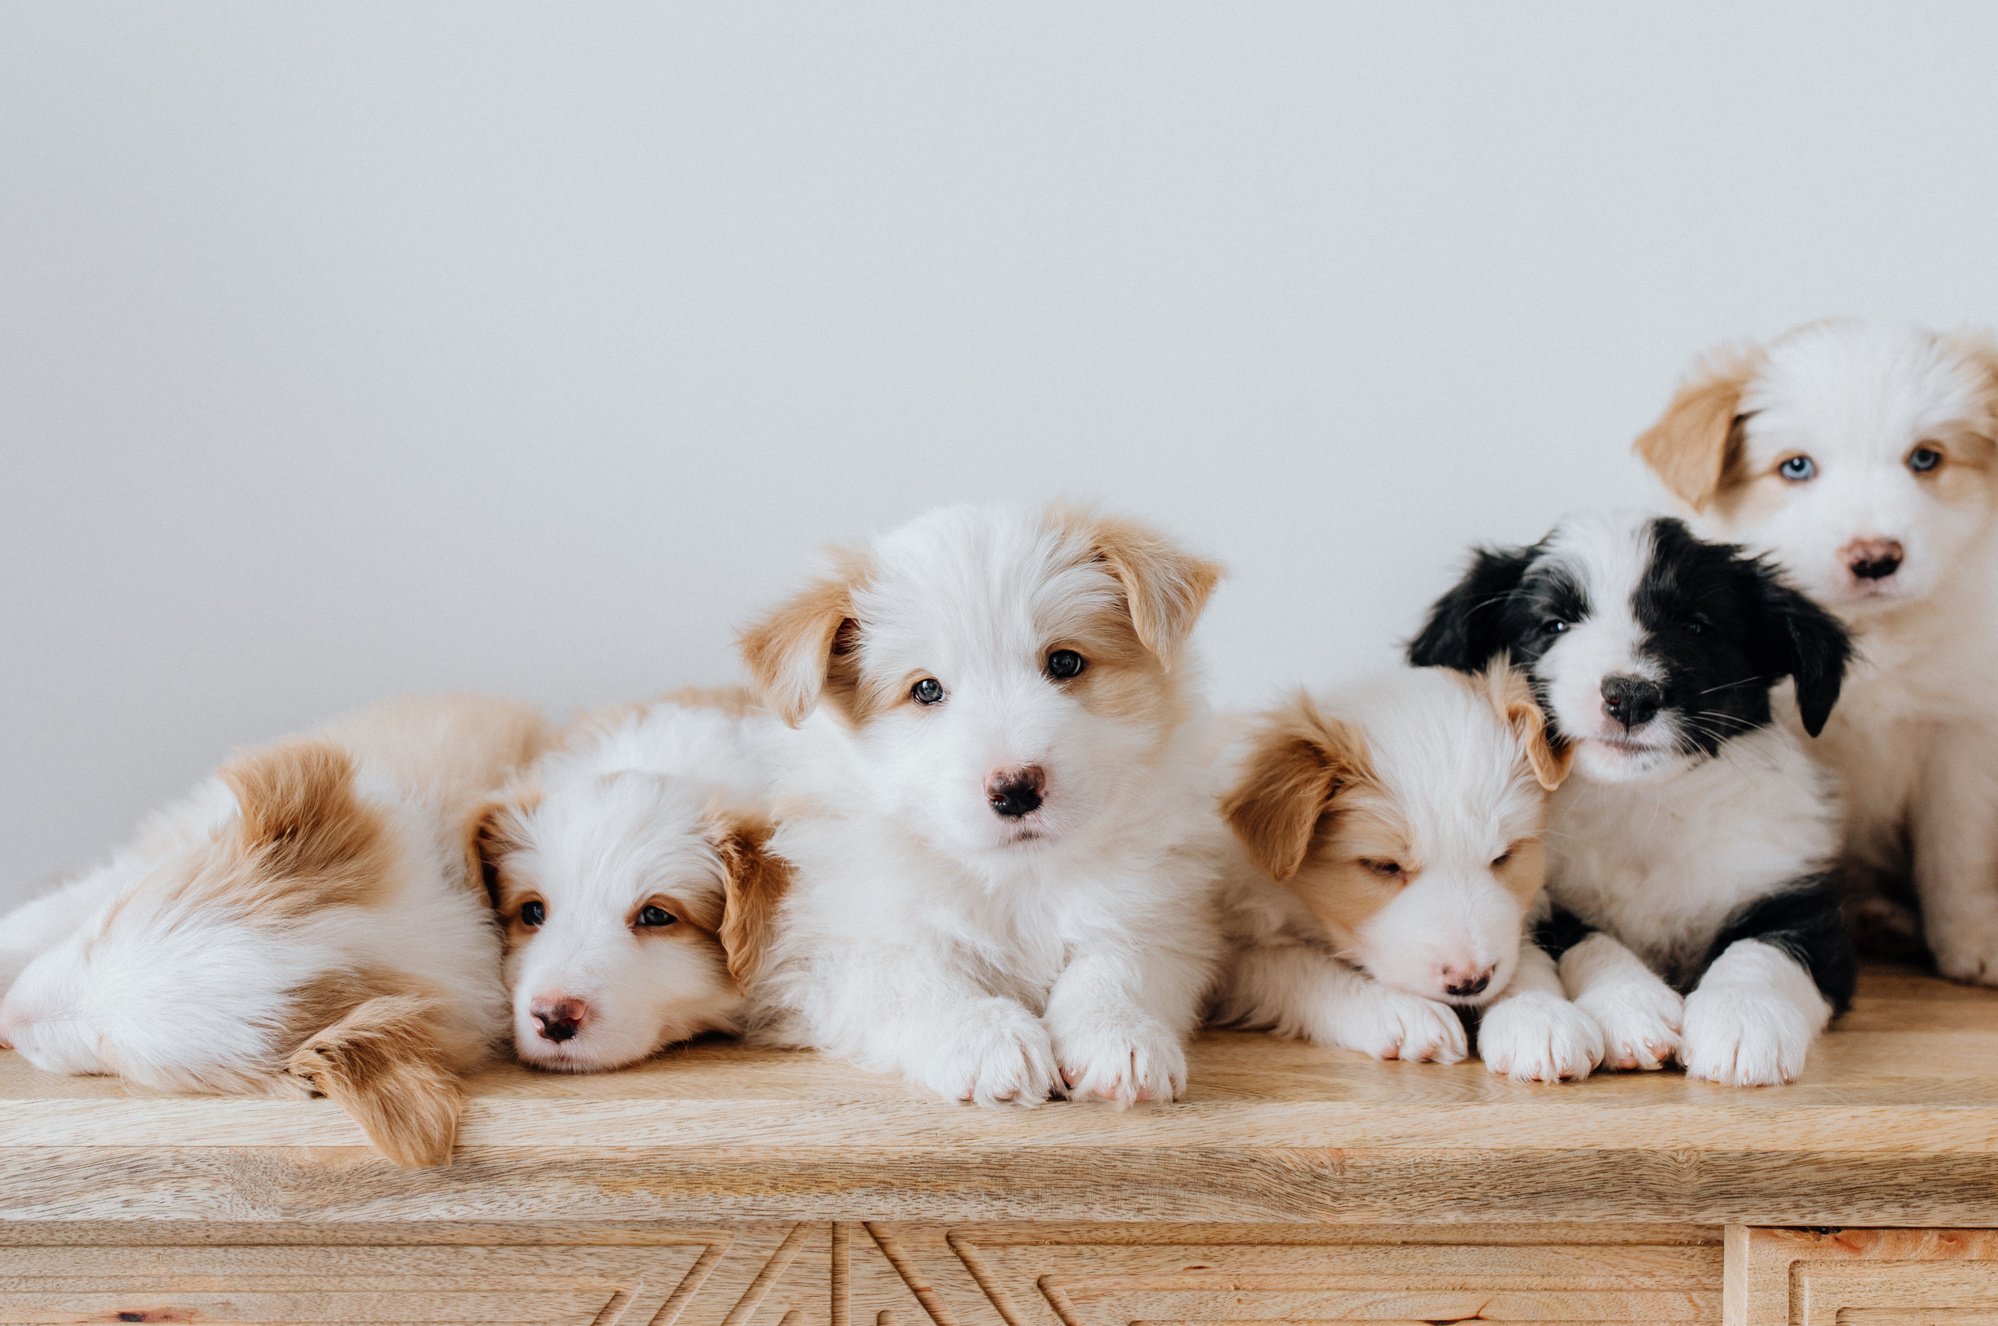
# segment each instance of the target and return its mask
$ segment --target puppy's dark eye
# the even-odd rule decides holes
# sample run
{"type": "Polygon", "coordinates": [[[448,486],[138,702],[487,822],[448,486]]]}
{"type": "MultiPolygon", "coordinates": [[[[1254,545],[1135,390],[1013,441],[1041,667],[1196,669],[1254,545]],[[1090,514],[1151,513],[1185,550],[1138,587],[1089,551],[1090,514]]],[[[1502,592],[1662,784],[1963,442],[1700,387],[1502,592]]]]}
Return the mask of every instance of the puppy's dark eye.
{"type": "Polygon", "coordinates": [[[1512,860],[1513,853],[1510,849],[1495,857],[1491,862],[1491,868],[1495,870],[1504,868],[1512,860]]]}
{"type": "Polygon", "coordinates": [[[640,910],[637,917],[637,924],[641,927],[662,927],[676,924],[676,917],[657,905],[647,905],[640,910]]]}
{"type": "Polygon", "coordinates": [[[1543,633],[1550,636],[1564,634],[1570,629],[1571,623],[1564,619],[1555,618],[1545,621],[1542,627],[1543,633]]]}
{"type": "Polygon", "coordinates": [[[1798,454],[1787,457],[1778,465],[1778,472],[1783,478],[1795,482],[1802,482],[1814,478],[1817,472],[1814,460],[1807,455],[1798,454]]]}
{"type": "Polygon", "coordinates": [[[1058,680],[1070,679],[1080,674],[1086,668],[1086,660],[1076,651],[1065,649],[1051,652],[1047,660],[1047,670],[1050,676],[1058,680]]]}
{"type": "Polygon", "coordinates": [[[1373,859],[1364,859],[1359,863],[1367,870],[1385,879],[1399,879],[1403,874],[1403,868],[1398,862],[1373,859]]]}
{"type": "Polygon", "coordinates": [[[940,682],[933,678],[926,677],[915,683],[910,692],[911,696],[919,705],[934,705],[944,700],[944,690],[940,682]]]}
{"type": "Polygon", "coordinates": [[[541,926],[546,918],[545,904],[538,900],[532,900],[523,904],[519,911],[519,921],[526,926],[532,928],[541,926]]]}
{"type": "Polygon", "coordinates": [[[1686,630],[1690,633],[1699,636],[1706,634],[1711,628],[1711,622],[1703,616],[1695,614],[1685,619],[1684,624],[1686,630]]]}
{"type": "Polygon", "coordinates": [[[1915,448],[1907,458],[1908,467],[1915,473],[1929,473],[1940,467],[1944,459],[1943,453],[1937,448],[1924,445],[1915,448]]]}

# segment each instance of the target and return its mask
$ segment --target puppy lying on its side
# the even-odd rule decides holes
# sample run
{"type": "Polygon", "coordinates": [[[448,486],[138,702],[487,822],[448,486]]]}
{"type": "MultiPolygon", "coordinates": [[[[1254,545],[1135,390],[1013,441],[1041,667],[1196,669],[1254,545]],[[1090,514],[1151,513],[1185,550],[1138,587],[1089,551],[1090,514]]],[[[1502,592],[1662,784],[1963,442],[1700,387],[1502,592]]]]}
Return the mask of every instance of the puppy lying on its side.
{"type": "Polygon", "coordinates": [[[536,1067],[581,1073],[619,1067],[706,1032],[741,1032],[748,984],[762,956],[789,874],[788,865],[766,849],[771,825],[758,806],[766,779],[757,729],[775,722],[748,711],[745,698],[718,695],[634,707],[582,724],[561,749],[544,756],[481,811],[475,837],[487,884],[505,930],[505,976],[512,1003],[513,1038],[520,1059],[536,1067]]]}
{"type": "Polygon", "coordinates": [[[1232,953],[1213,1010],[1215,1019],[1392,1058],[1456,1062],[1467,1050],[1459,1008],[1481,1008],[1480,1052],[1488,1067],[1526,1081],[1582,1076],[1600,1059],[1601,1035],[1587,1016],[1564,1000],[1553,962],[1528,939],[1527,922],[1540,900],[1546,858],[1542,840],[1547,794],[1563,780],[1567,762],[1549,747],[1541,714],[1523,675],[1499,663],[1473,678],[1434,670],[1401,669],[1322,698],[1302,697],[1263,718],[1222,812],[1249,856],[1224,873],[1232,953]]]}
{"type": "Polygon", "coordinates": [[[546,743],[540,715],[506,700],[459,697],[400,700],[364,711],[313,734],[233,759],[209,782],[147,822],[134,843],[105,866],[0,920],[8,952],[21,969],[0,1005],[0,1035],[41,1069],[78,1074],[110,1073],[158,1089],[329,1097],[349,1112],[382,1150],[401,1165],[447,1162],[463,1101],[457,1075],[484,1059],[505,1027],[497,938],[466,844],[473,805],[546,743]]]}
{"type": "Polygon", "coordinates": [[[1697,539],[1676,519],[1582,517],[1565,521],[1536,546],[1480,552],[1465,579],[1439,602],[1410,652],[1414,662],[1476,670],[1503,653],[1525,668],[1575,769],[1551,807],[1549,894],[1556,912],[1542,935],[1572,997],[1601,1023],[1614,1067],[1656,1069],[1676,1054],[1692,1075],[1741,1086],[1788,1082],[1801,1071],[1811,1042],[1853,995],[1856,963],[1828,874],[1837,844],[1837,809],[1829,781],[1786,727],[1772,723],[1770,689],[1794,678],[1803,728],[1820,732],[1838,696],[1851,646],[1837,623],[1763,562],[1697,539]]]}
{"type": "Polygon", "coordinates": [[[1177,1098],[1187,1079],[1183,1042],[1196,1023],[1220,944],[1200,837],[1212,820],[1188,636],[1220,571],[1141,527],[1087,513],[963,507],[932,512],[849,556],[746,634],[743,653],[771,709],[802,728],[786,744],[787,815],[773,845],[798,868],[759,991],[759,1024],[773,1039],[821,1048],[877,1071],[894,1071],[947,1100],[1038,1102],[1058,1091],[1122,1103],[1177,1098]]]}

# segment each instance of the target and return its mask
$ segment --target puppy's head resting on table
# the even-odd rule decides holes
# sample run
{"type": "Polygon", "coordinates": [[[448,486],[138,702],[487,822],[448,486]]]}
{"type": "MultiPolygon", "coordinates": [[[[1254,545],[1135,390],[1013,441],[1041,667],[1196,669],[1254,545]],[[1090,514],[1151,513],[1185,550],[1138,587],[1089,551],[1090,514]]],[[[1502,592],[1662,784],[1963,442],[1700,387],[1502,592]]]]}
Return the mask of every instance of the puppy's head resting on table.
{"type": "Polygon", "coordinates": [[[952,857],[995,866],[1083,841],[1143,796],[1149,773],[1192,708],[1187,639],[1221,571],[1138,525],[1085,512],[953,507],[924,515],[857,552],[839,556],[829,571],[744,634],[743,654],[770,708],[794,725],[823,707],[852,733],[862,783],[852,794],[952,857]]]}
{"type": "Polygon", "coordinates": [[[1570,517],[1537,545],[1479,551],[1463,580],[1439,601],[1409,651],[1412,662],[1471,671],[1504,654],[1525,668],[1580,776],[1607,782],[1659,777],[1716,755],[1727,742],[1769,724],[1771,687],[1794,678],[1800,718],[1811,736],[1821,731],[1839,694],[1852,646],[1836,619],[1787,584],[1771,566],[1730,546],[1700,541],[1677,519],[1624,515],[1570,517]]]}
{"type": "Polygon", "coordinates": [[[473,827],[472,849],[502,925],[516,1054],[528,1065],[562,1071],[599,1071],[640,1061],[666,1046],[706,1033],[742,1030],[746,988],[756,971],[790,875],[786,863],[766,850],[772,826],[755,815],[723,809],[712,790],[698,782],[644,769],[603,767],[565,752],[551,755],[482,809],[473,827]]]}
{"type": "Polygon", "coordinates": [[[1636,443],[1641,457],[1708,530],[1770,555],[1814,598],[1843,615],[1860,620],[1925,598],[1974,555],[1998,508],[1998,348],[1976,338],[1935,333],[1900,322],[1845,318],[1804,324],[1769,344],[1712,355],[1684,384],[1663,415],[1636,443]]]}
{"type": "Polygon", "coordinates": [[[1246,851],[1269,875],[1295,892],[1336,942],[1342,956],[1385,984],[1418,996],[1475,1008],[1503,992],[1516,966],[1527,916],[1545,881],[1543,830],[1547,795],[1566,775],[1566,761],[1548,746],[1543,720],[1522,673],[1497,663],[1486,672],[1468,677],[1447,671],[1402,669],[1320,701],[1304,695],[1265,716],[1242,763],[1238,784],[1223,800],[1223,813],[1246,851]]]}

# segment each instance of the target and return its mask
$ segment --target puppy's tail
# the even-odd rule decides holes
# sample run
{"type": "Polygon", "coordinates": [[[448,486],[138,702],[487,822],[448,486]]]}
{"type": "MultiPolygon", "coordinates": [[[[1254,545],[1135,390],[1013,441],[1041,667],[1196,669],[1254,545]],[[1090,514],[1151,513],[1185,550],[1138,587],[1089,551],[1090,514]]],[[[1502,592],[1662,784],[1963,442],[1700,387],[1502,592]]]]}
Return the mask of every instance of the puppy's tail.
{"type": "Polygon", "coordinates": [[[435,1028],[436,1002],[412,995],[384,995],[361,1002],[339,1020],[309,1038],[286,1060],[285,1071],[344,1109],[384,1153],[397,1164],[411,1167],[441,1165],[449,1162],[465,1100],[463,1088],[435,1028]]]}

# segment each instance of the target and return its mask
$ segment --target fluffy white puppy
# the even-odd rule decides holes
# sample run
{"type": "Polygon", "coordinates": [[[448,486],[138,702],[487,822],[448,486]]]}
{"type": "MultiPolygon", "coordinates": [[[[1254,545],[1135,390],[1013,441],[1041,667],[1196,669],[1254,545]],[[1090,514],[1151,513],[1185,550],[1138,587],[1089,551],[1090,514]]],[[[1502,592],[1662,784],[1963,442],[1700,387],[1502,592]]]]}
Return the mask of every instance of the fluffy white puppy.
{"type": "Polygon", "coordinates": [[[404,700],[376,707],[303,738],[237,758],[183,800],[150,819],[132,845],[103,867],[0,921],[15,978],[0,1007],[0,1035],[36,1066],[65,1074],[111,1073],[159,1089],[328,1096],[344,1107],[391,1158],[406,1165],[447,1161],[463,1100],[456,1075],[484,1059],[505,1026],[497,936],[467,848],[472,806],[547,740],[539,714],[506,701],[459,697],[404,700]]]}
{"type": "Polygon", "coordinates": [[[586,723],[561,749],[547,754],[481,810],[475,835],[486,881],[505,930],[505,965],[517,1055],[529,1065],[564,1071],[598,1071],[636,1062],[667,1046],[709,1032],[739,1033],[744,1027],[747,994],[789,875],[787,864],[766,850],[772,826],[760,803],[767,781],[758,729],[776,725],[727,696],[671,699],[586,723]]]}
{"type": "Polygon", "coordinates": [[[744,635],[743,653],[769,707],[802,727],[782,761],[791,798],[773,847],[796,866],[796,880],[759,989],[759,1020],[772,1038],[824,1048],[874,1070],[893,1071],[949,1100],[1039,1102],[1058,1090],[1120,1102],[1174,1099],[1185,1086],[1184,1040],[1196,1023],[1218,949],[1209,869],[1197,842],[1210,817],[1189,635],[1220,570],[1136,525],[1085,513],[959,507],[932,512],[851,554],[744,635]]]}
{"type": "Polygon", "coordinates": [[[1524,1081],[1583,1076],[1600,1060],[1602,1039],[1592,1019],[1565,1000],[1554,962],[1529,937],[1528,922],[1540,905],[1547,856],[1542,840],[1548,795],[1564,778],[1568,761],[1549,745],[1541,712],[1523,674],[1500,664],[1473,676],[1435,669],[1396,669],[1315,698],[1304,696],[1264,716],[1236,766],[1222,812],[1247,855],[1225,872],[1231,955],[1212,1010],[1214,1019],[1393,1058],[1455,1062],[1467,1053],[1461,1009],[1483,1009],[1478,1048],[1489,1068],[1524,1081]]]}
{"type": "Polygon", "coordinates": [[[1800,326],[1769,344],[1717,356],[1698,370],[1636,447],[1704,533],[1767,553],[1788,570],[1799,587],[1843,618],[1859,652],[1839,707],[1811,751],[1839,775],[1845,807],[1843,838],[1863,938],[1891,943],[1897,928],[1913,938],[1913,918],[1881,901],[1914,893],[1929,948],[1944,975],[1998,985],[1998,698],[1987,684],[1998,658],[1998,355],[1989,342],[1883,320],[1838,319],[1800,326]]]}

